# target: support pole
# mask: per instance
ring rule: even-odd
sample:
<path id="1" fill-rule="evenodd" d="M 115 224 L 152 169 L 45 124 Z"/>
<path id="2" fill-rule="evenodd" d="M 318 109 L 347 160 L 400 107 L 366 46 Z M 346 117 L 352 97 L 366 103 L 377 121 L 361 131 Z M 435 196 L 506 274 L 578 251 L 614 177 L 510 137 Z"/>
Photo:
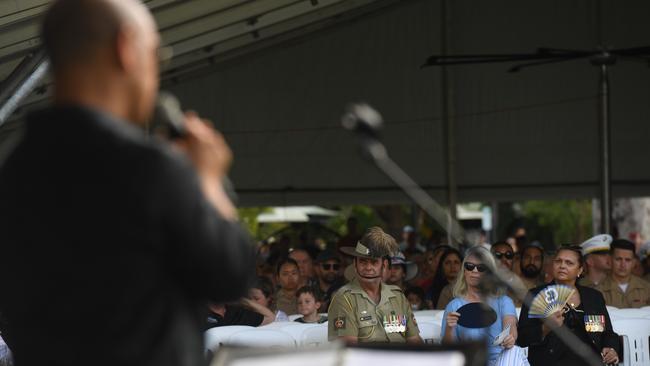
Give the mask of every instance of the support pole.
<path id="1" fill-rule="evenodd" d="M 38 52 L 29 55 L 23 60 L 7 79 L 3 86 L 0 95 L 0 120 L 0 126 L 5 123 L 12 113 L 16 110 L 23 99 L 27 97 L 45 76 L 49 68 L 49 62 L 45 56 L 44 52 Z"/>
<path id="2" fill-rule="evenodd" d="M 612 204 L 611 191 L 611 166 L 610 125 L 610 94 L 608 74 L 608 63 L 605 62 L 600 65 L 600 75 L 599 96 L 600 101 L 599 112 L 600 160 L 601 165 L 600 170 L 600 184 L 601 232 L 610 234 L 612 228 L 611 223 L 611 208 Z"/>
<path id="3" fill-rule="evenodd" d="M 447 233 L 451 233 L 451 223 L 457 221 L 457 192 L 456 169 L 455 138 L 455 123 L 453 113 L 453 89 L 450 82 L 450 72 L 447 66 L 443 65 L 441 68 L 441 102 L 442 118 L 444 126 L 444 134 L 446 151 L 445 156 L 447 195 L 447 199 L 449 216 L 446 225 Z M 449 51 L 448 48 L 450 26 L 449 17 L 449 0 L 441 0 L 441 55 L 447 55 Z M 452 237 L 448 234 L 448 242 L 451 244 Z"/>

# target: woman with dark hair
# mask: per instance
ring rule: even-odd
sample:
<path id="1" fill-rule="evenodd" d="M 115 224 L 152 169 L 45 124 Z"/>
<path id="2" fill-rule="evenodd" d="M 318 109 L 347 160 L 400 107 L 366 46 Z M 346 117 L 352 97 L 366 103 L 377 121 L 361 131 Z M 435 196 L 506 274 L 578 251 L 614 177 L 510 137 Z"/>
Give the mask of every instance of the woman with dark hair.
<path id="1" fill-rule="evenodd" d="M 455 281 L 460 271 L 463 258 L 460 252 L 453 248 L 447 248 L 440 258 L 438 267 L 431 286 L 427 292 L 427 301 L 430 302 L 430 307 L 435 308 L 438 303 L 443 288 Z"/>
<path id="2" fill-rule="evenodd" d="M 259 276 L 256 282 L 249 291 L 249 299 L 269 309 L 275 313 L 275 321 L 288 321 L 289 319 L 286 313 L 276 309 L 274 297 L 274 286 L 268 278 Z"/>
<path id="3" fill-rule="evenodd" d="M 588 361 L 581 358 L 576 352 L 576 346 L 565 343 L 551 330 L 561 327 L 572 333 L 604 364 L 617 364 L 619 360 L 620 348 L 618 336 L 613 330 L 610 318 L 602 294 L 594 289 L 577 285 L 576 281 L 584 270 L 582 253 L 580 246 L 567 246 L 559 249 L 553 260 L 553 273 L 554 279 L 549 284 L 537 287 L 529 291 L 526 301 L 521 310 L 519 321 L 519 337 L 517 341 L 521 347 L 528 347 L 528 358 L 531 365 L 590 365 Z M 546 287 L 554 284 L 558 284 L 568 286 L 576 290 L 569 298 L 564 308 L 551 315 L 544 321 L 538 318 L 529 318 L 529 307 L 527 306 L 534 297 Z"/>

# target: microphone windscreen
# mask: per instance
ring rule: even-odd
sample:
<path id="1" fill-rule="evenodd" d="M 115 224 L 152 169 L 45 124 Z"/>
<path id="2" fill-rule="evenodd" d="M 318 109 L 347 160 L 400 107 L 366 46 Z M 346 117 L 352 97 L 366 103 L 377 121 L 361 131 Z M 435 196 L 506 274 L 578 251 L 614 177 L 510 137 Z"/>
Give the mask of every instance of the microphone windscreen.
<path id="1" fill-rule="evenodd" d="M 160 91 L 155 106 L 151 124 L 153 132 L 160 132 L 168 137 L 173 139 L 182 137 L 186 135 L 186 131 L 184 123 L 184 114 L 181 109 L 180 103 L 176 97 L 170 93 L 162 91 Z"/>

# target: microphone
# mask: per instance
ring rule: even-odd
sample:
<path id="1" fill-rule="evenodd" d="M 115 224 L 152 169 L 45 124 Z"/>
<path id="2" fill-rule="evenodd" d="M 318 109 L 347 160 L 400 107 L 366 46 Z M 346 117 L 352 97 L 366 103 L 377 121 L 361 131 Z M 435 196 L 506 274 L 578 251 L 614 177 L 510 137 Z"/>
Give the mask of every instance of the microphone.
<path id="1" fill-rule="evenodd" d="M 385 147 L 379 140 L 380 136 L 380 132 L 383 126 L 383 120 L 381 114 L 369 105 L 364 103 L 356 103 L 348 106 L 344 115 L 342 116 L 341 121 L 344 128 L 351 131 L 356 134 L 359 139 L 362 148 L 362 152 L 366 157 L 376 162 L 380 162 L 384 161 L 389 157 Z"/>
<path id="2" fill-rule="evenodd" d="M 171 140 L 174 140 L 185 137 L 187 133 L 184 122 L 184 113 L 182 112 L 179 100 L 172 94 L 164 91 L 160 91 L 157 98 L 151 123 L 151 128 L 153 132 L 162 135 Z"/>
<path id="3" fill-rule="evenodd" d="M 366 103 L 356 103 L 348 106 L 345 113 L 342 117 L 342 123 L 343 127 L 358 134 L 373 138 L 380 138 L 380 131 L 383 126 L 383 119 L 379 112 Z"/>
<path id="4" fill-rule="evenodd" d="M 170 140 L 175 140 L 183 138 L 187 136 L 187 130 L 185 124 L 185 117 L 178 99 L 173 94 L 164 91 L 160 91 L 155 104 L 154 111 L 151 122 L 151 131 L 155 134 L 161 135 Z M 238 198 L 234 189 L 234 185 L 228 177 L 224 176 L 221 183 L 226 194 L 233 204 L 237 204 Z"/>

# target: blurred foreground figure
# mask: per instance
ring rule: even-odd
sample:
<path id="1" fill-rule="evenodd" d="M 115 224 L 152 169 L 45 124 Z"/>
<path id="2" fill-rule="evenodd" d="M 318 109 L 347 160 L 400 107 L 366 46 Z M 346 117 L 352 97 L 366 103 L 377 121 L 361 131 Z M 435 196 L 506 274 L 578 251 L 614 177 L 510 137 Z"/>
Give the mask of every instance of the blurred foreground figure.
<path id="1" fill-rule="evenodd" d="M 254 270 L 254 255 L 248 237 L 235 221 L 236 212 L 219 183 L 229 167 L 231 154 L 222 137 L 195 115 L 186 115 L 187 135 L 176 148 L 147 139 L 136 125 L 149 120 L 158 86 L 157 53 L 160 39 L 149 11 L 136 0 L 57 0 L 46 14 L 41 35 L 52 63 L 55 86 L 53 106 L 29 115 L 23 137 L 0 169 L 0 273 L 3 279 L 3 295 L 0 299 L 4 337 L 13 352 L 16 365 L 200 365 L 203 361 L 202 330 L 207 302 L 227 302 L 245 295 Z"/>

